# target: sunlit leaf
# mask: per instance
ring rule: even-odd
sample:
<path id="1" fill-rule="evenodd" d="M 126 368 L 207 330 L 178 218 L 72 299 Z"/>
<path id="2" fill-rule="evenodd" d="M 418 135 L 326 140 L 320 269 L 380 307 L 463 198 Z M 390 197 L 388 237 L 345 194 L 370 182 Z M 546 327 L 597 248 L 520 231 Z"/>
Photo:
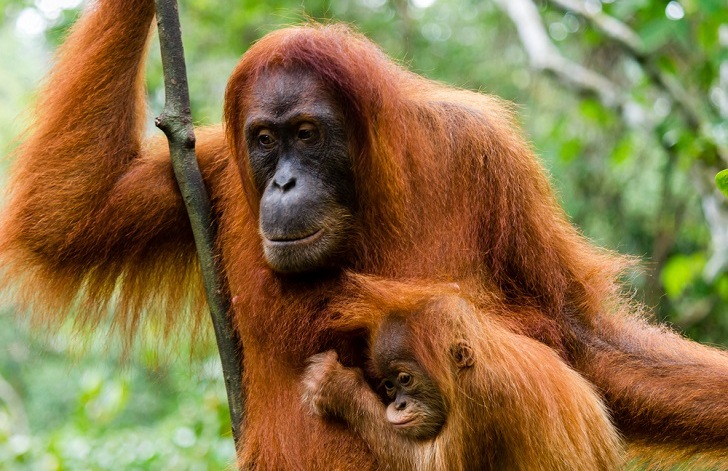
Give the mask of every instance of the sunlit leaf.
<path id="1" fill-rule="evenodd" d="M 716 184 L 719 189 L 728 197 L 728 168 L 718 173 L 715 178 Z"/>
<path id="2" fill-rule="evenodd" d="M 690 255 L 676 255 L 670 258 L 664 267 L 661 274 L 661 279 L 666 293 L 670 299 L 678 299 L 688 287 L 700 277 L 706 262 L 706 257 L 704 253 L 697 253 Z"/>
<path id="3" fill-rule="evenodd" d="M 579 156 L 581 152 L 582 148 L 582 142 L 577 139 L 571 139 L 563 143 L 559 156 L 564 162 L 569 162 L 573 160 Z"/>
<path id="4" fill-rule="evenodd" d="M 624 162 L 632 155 L 633 151 L 633 145 L 631 135 L 627 135 L 620 140 L 615 147 L 611 155 L 611 160 L 616 164 L 620 164 Z"/>

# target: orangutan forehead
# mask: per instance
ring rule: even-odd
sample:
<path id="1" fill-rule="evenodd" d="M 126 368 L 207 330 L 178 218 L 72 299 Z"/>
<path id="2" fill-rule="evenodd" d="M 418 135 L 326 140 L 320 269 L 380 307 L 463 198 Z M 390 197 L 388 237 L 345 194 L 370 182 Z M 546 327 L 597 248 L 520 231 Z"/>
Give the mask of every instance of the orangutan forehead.
<path id="1" fill-rule="evenodd" d="M 263 118 L 274 119 L 285 119 L 286 115 L 297 114 L 313 114 L 326 115 L 339 114 L 338 106 L 331 94 L 321 81 L 305 70 L 295 69 L 291 70 L 278 68 L 266 72 L 257 80 L 253 90 L 253 97 L 249 113 Z"/>
<path id="2" fill-rule="evenodd" d="M 385 363 L 389 363 L 396 360 L 411 359 L 415 359 L 409 343 L 409 330 L 406 323 L 402 317 L 394 315 L 387 318 L 382 324 L 378 332 L 373 346 L 378 361 Z"/>

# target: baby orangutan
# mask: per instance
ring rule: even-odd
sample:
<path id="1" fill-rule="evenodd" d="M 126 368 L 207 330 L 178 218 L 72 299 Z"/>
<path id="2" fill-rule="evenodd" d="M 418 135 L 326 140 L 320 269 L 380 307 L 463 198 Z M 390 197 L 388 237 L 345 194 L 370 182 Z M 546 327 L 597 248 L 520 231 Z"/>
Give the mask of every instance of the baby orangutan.
<path id="1" fill-rule="evenodd" d="M 392 428 L 402 436 L 420 440 L 432 439 L 439 433 L 447 419 L 448 407 L 438 386 L 413 355 L 407 341 L 408 333 L 405 321 L 402 317 L 394 315 L 385 319 L 374 341 L 372 361 L 379 380 L 380 389 L 386 399 L 387 404 L 385 416 Z M 459 369 L 471 366 L 473 362 L 471 350 L 464 340 L 452 349 L 454 367 Z M 337 354 L 333 349 L 310 358 L 309 372 L 315 371 L 319 365 L 338 363 Z M 324 404 L 314 403 L 312 407 L 317 408 Z M 318 411 L 319 415 L 326 415 L 326 411 Z M 331 396 L 332 401 L 338 399 Z"/>
<path id="2" fill-rule="evenodd" d="M 342 366 L 334 350 L 312 356 L 303 378 L 304 401 L 314 413 L 324 418 L 342 420 L 366 441 L 382 469 L 409 470 L 618 470 L 622 462 L 620 440 L 600 400 L 587 381 L 572 370 L 549 348 L 527 337 L 511 332 L 497 314 L 479 309 L 458 295 L 456 289 L 447 285 L 415 286 L 410 284 L 357 277 L 354 282 L 358 292 L 349 299 L 334 304 L 338 315 L 333 324 L 338 331 L 364 331 L 369 335 L 370 363 L 366 376 L 361 369 Z"/>
<path id="3" fill-rule="evenodd" d="M 408 344 L 408 330 L 404 318 L 395 315 L 385 319 L 375 339 L 372 349 L 372 359 L 375 370 L 382 379 L 380 387 L 383 391 L 389 403 L 386 410 L 386 418 L 400 434 L 417 439 L 432 439 L 439 433 L 447 418 L 447 406 L 438 386 L 414 356 Z M 455 368 L 461 369 L 472 365 L 472 352 L 466 342 L 462 341 L 455 345 L 451 352 L 453 356 L 452 361 Z"/>

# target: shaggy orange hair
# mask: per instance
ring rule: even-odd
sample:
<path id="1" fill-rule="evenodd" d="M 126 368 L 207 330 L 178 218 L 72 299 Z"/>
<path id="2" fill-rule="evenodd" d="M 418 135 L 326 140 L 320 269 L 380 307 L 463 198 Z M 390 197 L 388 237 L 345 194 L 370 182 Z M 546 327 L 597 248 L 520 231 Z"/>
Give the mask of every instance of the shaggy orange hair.
<path id="1" fill-rule="evenodd" d="M 246 149 L 241 140 L 242 125 L 254 84 L 283 69 L 294 69 L 311 74 L 339 100 L 346 119 L 358 200 L 356 232 L 341 268 L 398 279 L 478 280 L 475 290 L 488 292 L 504 306 L 510 328 L 550 346 L 600 390 L 626 438 L 639 443 L 658 443 L 668 450 L 706 451 L 723 458 L 728 448 L 728 359 L 722 352 L 698 345 L 637 319 L 633 304 L 619 295 L 618 276 L 632 261 L 594 247 L 572 227 L 554 198 L 546 173 L 515 125 L 511 106 L 494 97 L 456 89 L 429 81 L 397 66 L 377 46 L 343 25 L 311 25 L 280 30 L 263 38 L 247 52 L 232 75 L 225 97 L 225 125 L 198 130 L 198 158 L 213 197 L 222 261 L 233 302 L 232 314 L 245 348 L 246 428 L 241 459 L 264 469 L 365 468 L 372 460 L 364 444 L 348 429 L 307 416 L 298 400 L 298 380 L 307 356 L 335 347 L 346 362 L 364 361 L 361 340 L 327 332 L 326 302 L 342 289 L 342 273 L 313 274 L 307 280 L 276 275 L 265 263 L 257 230 L 257 195 L 249 182 Z M 166 329 L 200 324 L 202 317 L 185 314 L 184 305 L 199 311 L 201 291 L 189 225 L 172 173 L 167 147 L 160 138 L 144 142 L 143 63 L 153 12 L 153 0 L 101 0 L 81 18 L 62 47 L 35 109 L 35 120 L 19 150 L 10 183 L 10 201 L 3 211 L 0 241 L 3 284 L 19 304 L 50 322 L 63 320 L 77 303 L 77 324 L 93 328 L 107 315 L 113 299 L 113 325 L 131 338 L 148 311 L 161 311 Z"/>

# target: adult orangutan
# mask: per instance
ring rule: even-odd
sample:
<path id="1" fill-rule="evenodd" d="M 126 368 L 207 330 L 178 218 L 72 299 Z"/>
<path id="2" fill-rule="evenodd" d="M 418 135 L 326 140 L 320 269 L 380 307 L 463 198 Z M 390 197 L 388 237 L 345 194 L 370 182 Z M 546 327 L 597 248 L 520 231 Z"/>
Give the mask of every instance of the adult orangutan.
<path id="1" fill-rule="evenodd" d="M 367 277 L 354 277 L 352 291 L 334 302 L 330 308 L 338 314 L 330 327 L 339 332 L 366 331 L 371 361 L 368 367 L 373 389 L 360 369 L 342 366 L 333 350 L 314 355 L 304 374 L 303 400 L 317 414 L 327 418 L 343 420 L 366 441 L 383 469 L 400 470 L 487 470 L 614 471 L 622 465 L 619 438 L 600 399 L 587 381 L 566 366 L 553 350 L 532 339 L 513 333 L 504 327 L 504 313 L 497 310 L 479 311 L 450 285 L 383 281 Z M 480 303 L 491 304 L 486 296 Z"/>
<path id="2" fill-rule="evenodd" d="M 345 426 L 310 416 L 299 401 L 300 378 L 307 357 L 335 347 L 345 365 L 363 363 L 363 339 L 327 334 L 324 306 L 341 288 L 343 270 L 402 279 L 479 279 L 478 289 L 492 293 L 507 307 L 510 328 L 550 346 L 599 389 L 619 428 L 633 444 L 659 444 L 662 449 L 708 452 L 724 458 L 728 446 L 728 357 L 722 352 L 695 344 L 633 316 L 634 307 L 620 296 L 617 278 L 629 261 L 592 246 L 569 223 L 555 201 L 543 169 L 517 129 L 509 106 L 494 97 L 445 87 L 404 70 L 363 37 L 342 26 L 311 25 L 272 32 L 250 48 L 232 74 L 225 97 L 225 124 L 198 130 L 198 158 L 213 198 L 222 264 L 233 301 L 232 314 L 245 348 L 246 428 L 240 460 L 265 469 L 361 468 L 375 465 L 364 443 Z M 48 321 L 59 321 L 78 303 L 78 325 L 97 326 L 114 298 L 114 326 L 131 335 L 148 311 L 162 311 L 168 328 L 199 317 L 180 315 L 182 305 L 198 305 L 201 291 L 189 225 L 172 173 L 167 146 L 161 138 L 144 140 L 143 61 L 154 13 L 152 0 L 99 0 L 73 28 L 39 97 L 34 122 L 19 148 L 10 183 L 11 197 L 1 217 L 0 252 L 3 280 L 21 307 L 37 312 Z"/>

